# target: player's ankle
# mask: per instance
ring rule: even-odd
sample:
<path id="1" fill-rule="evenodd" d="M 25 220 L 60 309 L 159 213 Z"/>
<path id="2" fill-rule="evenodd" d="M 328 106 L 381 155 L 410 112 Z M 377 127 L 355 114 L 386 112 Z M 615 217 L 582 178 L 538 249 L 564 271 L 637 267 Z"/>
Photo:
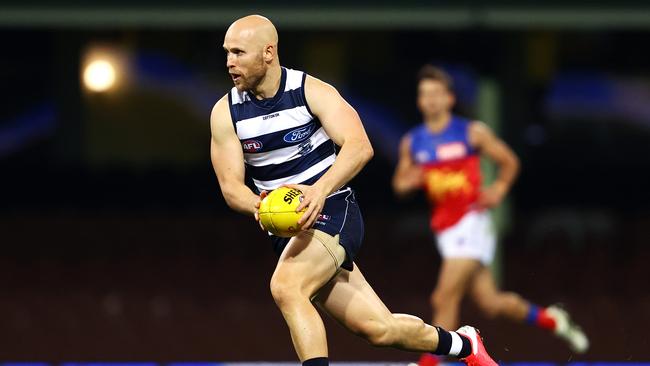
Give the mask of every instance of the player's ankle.
<path id="1" fill-rule="evenodd" d="M 313 358 L 306 360 L 302 362 L 302 366 L 329 366 L 329 362 L 327 357 L 316 357 L 318 358 Z"/>
<path id="2" fill-rule="evenodd" d="M 555 331 L 557 325 L 555 319 L 548 314 L 546 309 L 533 304 L 531 304 L 526 319 L 526 323 L 533 325 L 542 329 L 550 330 L 551 331 Z"/>
<path id="3" fill-rule="evenodd" d="M 443 356 L 447 355 L 461 359 L 470 355 L 472 351 L 471 341 L 465 336 L 453 331 L 448 331 L 436 326 L 435 328 L 438 332 L 438 344 L 436 349 L 431 353 Z"/>

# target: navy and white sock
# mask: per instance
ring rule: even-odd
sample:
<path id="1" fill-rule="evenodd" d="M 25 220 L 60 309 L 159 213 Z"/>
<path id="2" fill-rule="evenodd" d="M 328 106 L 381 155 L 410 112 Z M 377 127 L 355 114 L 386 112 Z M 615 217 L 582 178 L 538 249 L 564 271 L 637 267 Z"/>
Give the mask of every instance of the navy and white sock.
<path id="1" fill-rule="evenodd" d="M 471 343 L 468 338 L 453 331 L 449 332 L 437 326 L 435 327 L 438 332 L 438 344 L 437 348 L 433 353 L 437 355 L 447 355 L 456 357 L 460 359 L 464 358 L 470 355 L 472 351 L 471 347 Z"/>

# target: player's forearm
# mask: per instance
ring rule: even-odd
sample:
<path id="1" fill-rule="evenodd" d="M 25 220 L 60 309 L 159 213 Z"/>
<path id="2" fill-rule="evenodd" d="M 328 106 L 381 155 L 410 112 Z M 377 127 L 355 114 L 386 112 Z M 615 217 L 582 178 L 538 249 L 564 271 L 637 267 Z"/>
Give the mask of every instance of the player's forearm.
<path id="1" fill-rule="evenodd" d="M 406 197 L 417 189 L 417 187 L 415 187 L 411 184 L 402 176 L 403 174 L 398 173 L 393 177 L 392 184 L 393 190 L 396 195 L 401 198 Z"/>
<path id="2" fill-rule="evenodd" d="M 502 189 L 504 193 L 508 191 L 514 182 L 518 174 L 520 165 L 519 160 L 516 155 L 510 154 L 506 158 L 499 162 L 499 170 L 497 178 L 494 183 Z"/>
<path id="3" fill-rule="evenodd" d="M 371 144 L 366 140 L 360 141 L 346 141 L 343 145 L 332 167 L 317 181 L 315 185 L 320 185 L 328 195 L 334 192 L 347 183 L 358 174 L 368 161 L 373 157 L 374 153 Z"/>
<path id="4" fill-rule="evenodd" d="M 255 194 L 246 186 L 242 184 L 223 185 L 222 193 L 228 206 L 232 209 L 243 214 L 253 216 L 256 208 L 255 206 L 260 197 Z"/>

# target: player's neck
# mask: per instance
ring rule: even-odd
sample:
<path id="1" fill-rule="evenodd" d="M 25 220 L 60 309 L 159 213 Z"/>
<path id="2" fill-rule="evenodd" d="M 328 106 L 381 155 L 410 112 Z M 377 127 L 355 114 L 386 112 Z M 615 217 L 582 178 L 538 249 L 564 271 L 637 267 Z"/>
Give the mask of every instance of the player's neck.
<path id="1" fill-rule="evenodd" d="M 441 131 L 445 129 L 448 125 L 451 120 L 451 112 L 445 112 L 435 115 L 427 116 L 424 121 L 428 129 L 436 133 Z"/>
<path id="2" fill-rule="evenodd" d="M 282 74 L 281 68 L 278 64 L 278 66 L 269 68 L 264 77 L 261 83 L 252 92 L 257 99 L 265 99 L 274 97 L 277 93 L 280 87 Z"/>

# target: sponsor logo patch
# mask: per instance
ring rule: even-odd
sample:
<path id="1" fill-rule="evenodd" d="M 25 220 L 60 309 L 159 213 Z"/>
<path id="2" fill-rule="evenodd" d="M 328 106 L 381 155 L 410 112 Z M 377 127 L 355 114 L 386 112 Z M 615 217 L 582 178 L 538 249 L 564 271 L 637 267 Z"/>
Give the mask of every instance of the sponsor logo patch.
<path id="1" fill-rule="evenodd" d="M 262 149 L 263 144 L 260 141 L 256 140 L 247 140 L 242 142 L 243 151 L 249 153 L 256 152 Z"/>
<path id="2" fill-rule="evenodd" d="M 466 148 L 464 144 L 460 142 L 454 142 L 452 143 L 440 144 L 436 150 L 436 155 L 438 160 L 443 161 L 461 158 L 467 155 Z"/>
<path id="3" fill-rule="evenodd" d="M 308 138 L 313 128 L 313 125 L 310 125 L 302 127 L 293 130 L 284 135 L 283 140 L 288 143 L 299 142 Z"/>

